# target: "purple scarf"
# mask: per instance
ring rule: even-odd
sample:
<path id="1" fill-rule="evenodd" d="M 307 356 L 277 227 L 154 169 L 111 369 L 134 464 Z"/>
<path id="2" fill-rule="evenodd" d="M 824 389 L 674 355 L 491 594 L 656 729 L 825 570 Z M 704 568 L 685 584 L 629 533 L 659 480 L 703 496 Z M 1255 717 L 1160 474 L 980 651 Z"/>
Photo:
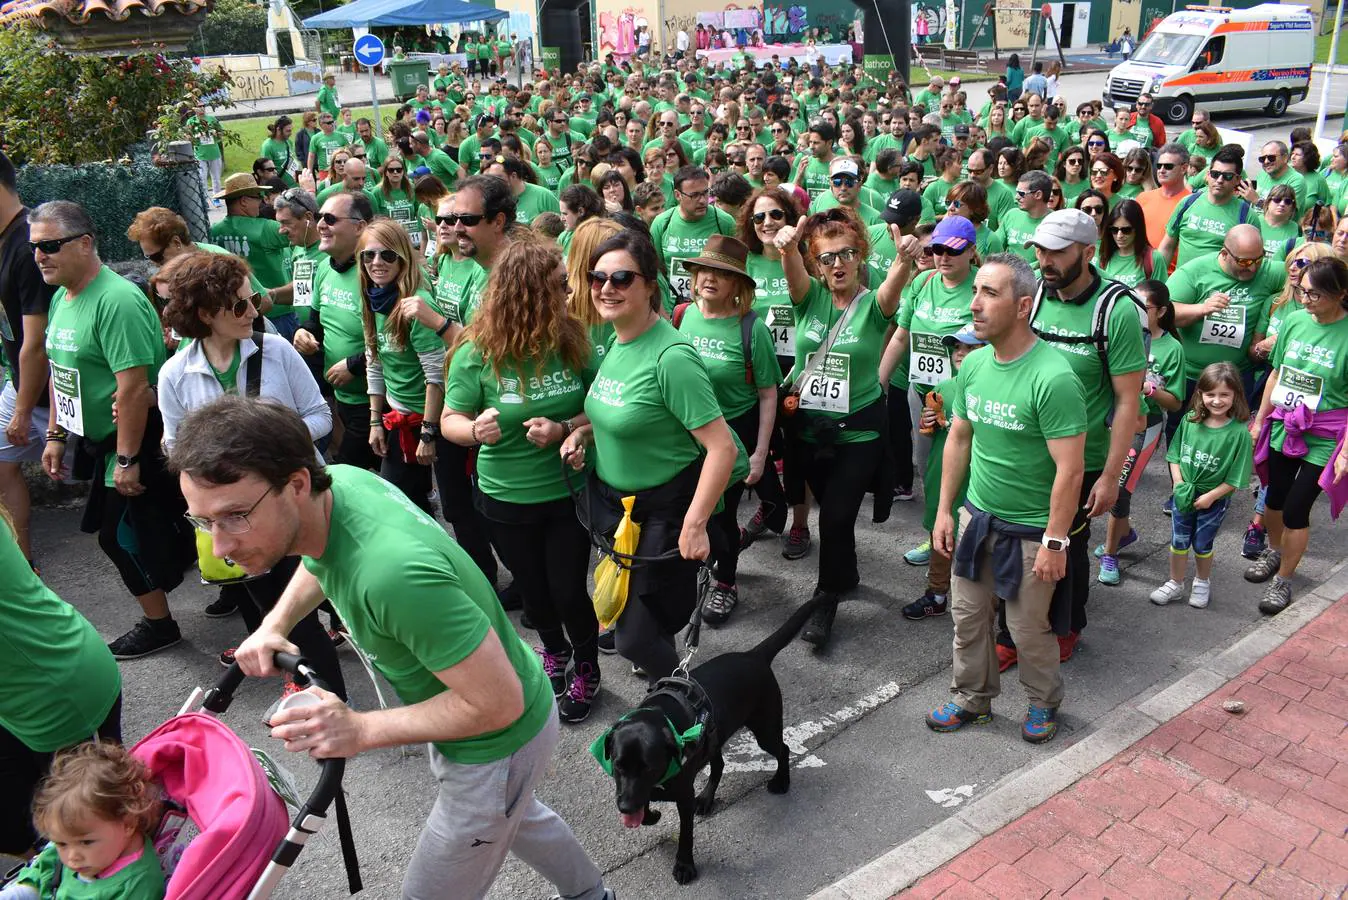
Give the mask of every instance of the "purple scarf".
<path id="1" fill-rule="evenodd" d="M 1276 406 L 1264 423 L 1256 443 L 1254 454 L 1255 469 L 1263 484 L 1268 484 L 1268 460 L 1271 448 L 1271 428 L 1273 420 L 1283 421 L 1286 436 L 1281 453 L 1288 458 L 1303 458 L 1308 451 L 1304 436 L 1337 438 L 1337 445 L 1317 482 L 1330 500 L 1331 517 L 1336 520 L 1348 502 L 1348 477 L 1336 484 L 1334 480 L 1334 462 L 1338 454 L 1344 451 L 1345 437 L 1348 432 L 1348 409 L 1327 410 L 1317 413 L 1302 405 L 1290 413 Z"/>

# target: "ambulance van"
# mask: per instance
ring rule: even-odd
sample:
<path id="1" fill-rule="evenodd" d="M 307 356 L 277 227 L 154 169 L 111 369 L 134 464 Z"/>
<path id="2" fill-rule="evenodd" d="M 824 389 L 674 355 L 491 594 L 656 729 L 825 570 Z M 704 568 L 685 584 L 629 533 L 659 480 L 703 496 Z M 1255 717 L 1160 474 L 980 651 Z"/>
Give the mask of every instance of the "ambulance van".
<path id="1" fill-rule="evenodd" d="M 1192 6 L 1168 16 L 1147 35 L 1130 59 L 1115 67 L 1106 78 L 1103 100 L 1106 106 L 1130 108 L 1142 92 L 1152 94 L 1155 114 L 1169 124 L 1189 123 L 1195 105 L 1207 110 L 1265 109 L 1272 116 L 1282 116 L 1289 105 L 1307 97 L 1314 55 L 1313 18 L 1306 7 L 1267 3 L 1244 9 Z"/>

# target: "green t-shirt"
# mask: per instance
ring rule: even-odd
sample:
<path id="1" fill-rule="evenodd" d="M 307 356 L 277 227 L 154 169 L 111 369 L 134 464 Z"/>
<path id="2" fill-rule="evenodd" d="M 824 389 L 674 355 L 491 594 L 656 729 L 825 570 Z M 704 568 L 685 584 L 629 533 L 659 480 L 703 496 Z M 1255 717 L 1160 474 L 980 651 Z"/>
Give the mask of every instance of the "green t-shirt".
<path id="1" fill-rule="evenodd" d="M 397 487 L 372 473 L 343 464 L 326 468 L 333 481 L 328 536 L 321 558 L 302 558 L 373 665 L 387 679 L 405 705 L 417 704 L 448 690 L 434 674 L 460 664 L 481 645 L 489 629 L 494 630 L 522 687 L 524 711 L 518 720 L 503 729 L 457 740 L 435 742 L 436 749 L 452 762 L 471 766 L 506 759 L 539 733 L 551 714 L 554 701 L 537 655 L 519 638 L 486 577 L 459 544 L 434 520 L 414 506 Z"/>
<path id="2" fill-rule="evenodd" d="M 324 171 L 330 169 L 332 154 L 336 151 L 349 146 L 349 136 L 343 133 L 335 131 L 330 134 L 325 134 L 320 131 L 311 137 L 309 147 L 309 153 L 315 157 L 315 168 Z"/>
<path id="3" fill-rule="evenodd" d="M 884 281 L 897 255 L 897 251 L 890 233 L 889 225 L 882 220 L 879 224 L 870 226 L 867 230 L 870 253 L 867 263 L 869 281 L 868 286 L 877 290 Z"/>
<path id="4" fill-rule="evenodd" d="M 1033 129 L 1044 125 L 1043 117 L 1037 119 L 1031 116 L 1027 115 L 1011 127 L 1010 135 L 1012 142 L 1022 149 L 1028 146 L 1027 134 Z"/>
<path id="5" fill-rule="evenodd" d="M 1212 293 L 1220 291 L 1229 295 L 1231 301 L 1227 309 L 1207 315 L 1178 329 L 1184 346 L 1187 378 L 1195 381 L 1207 365 L 1217 362 L 1231 362 L 1244 372 L 1255 366 L 1248 354 L 1252 342 L 1266 333 L 1268 313 L 1272 298 L 1281 291 L 1286 274 L 1281 266 L 1264 259 L 1252 280 L 1241 281 L 1230 276 L 1221 268 L 1218 254 L 1209 254 L 1181 265 L 1171 274 L 1167 282 L 1172 301 L 1177 304 L 1202 304 Z"/>
<path id="6" fill-rule="evenodd" d="M 998 233 L 1004 243 L 1007 252 L 1013 253 L 1035 266 L 1036 258 L 1034 248 L 1025 246 L 1025 242 L 1031 239 L 1039 223 L 1044 217 L 1034 218 L 1018 207 L 1012 207 L 1001 215 Z"/>
<path id="7" fill-rule="evenodd" d="M 865 203 L 859 194 L 856 206 L 847 207 L 858 216 L 864 226 L 869 227 L 883 223 L 877 209 Z M 809 208 L 809 215 L 829 209 L 841 207 L 841 205 L 831 190 L 817 196 L 812 202 Z"/>
<path id="8" fill-rule="evenodd" d="M 511 503 L 532 504 L 564 499 L 569 493 L 558 467 L 556 445 L 538 447 L 527 440 L 524 422 L 538 416 L 559 422 L 582 413 L 586 391 L 594 378 L 598 356 L 583 371 L 575 371 L 554 354 L 538 367 L 530 365 L 524 373 L 515 365 L 504 364 L 499 378 L 470 339 L 455 352 L 450 365 L 445 400 L 446 408 L 473 416 L 488 408 L 498 409 L 501 437 L 496 443 L 479 447 L 477 465 L 478 486 L 485 494 Z"/>
<path id="9" fill-rule="evenodd" d="M 1086 403 L 1086 429 L 1085 472 L 1102 470 L 1108 454 L 1110 435 L 1108 420 L 1115 407 L 1115 396 L 1110 377 L 1146 370 L 1147 363 L 1139 308 L 1126 297 L 1118 297 L 1105 326 L 1109 372 L 1105 373 L 1095 344 L 1043 341 L 1063 354 L 1080 382 Z M 1089 337 L 1093 334 L 1096 297 L 1110 282 L 1101 280 L 1095 290 L 1073 303 L 1045 298 L 1032 324 L 1040 333 L 1073 337 Z"/>
<path id="10" fill-rule="evenodd" d="M 1227 233 L 1241 222 L 1241 210 L 1249 205 L 1237 196 L 1219 206 L 1212 203 L 1205 191 L 1191 204 L 1187 198 L 1181 201 L 1172 214 L 1167 225 L 1167 233 L 1178 240 L 1176 267 L 1180 266 L 1197 257 L 1218 252 L 1222 249 Z M 1253 210 L 1248 210 L 1245 219 L 1249 220 L 1254 218 Z"/>
<path id="11" fill-rule="evenodd" d="M 1024 146 L 1028 146 L 1036 137 L 1044 137 L 1053 145 L 1045 164 L 1045 170 L 1051 173 L 1056 166 L 1059 156 L 1071 145 L 1071 137 L 1067 130 L 1060 124 L 1051 130 L 1047 128 L 1046 123 L 1042 123 L 1026 129 L 1024 135 Z"/>
<path id="12" fill-rule="evenodd" d="M 994 178 L 985 187 L 988 199 L 989 215 L 987 222 L 988 227 L 994 230 L 1000 230 L 1001 224 L 1009 211 L 1018 209 L 1014 190 L 1006 186 L 1001 180 Z"/>
<path id="13" fill-rule="evenodd" d="M 1166 265 L 1158 250 L 1152 250 L 1151 255 L 1151 275 L 1147 274 L 1146 270 L 1134 255 L 1130 254 L 1115 253 L 1101 271 L 1107 278 L 1121 282 L 1130 288 L 1149 278 L 1165 282 L 1167 278 Z"/>
<path id="14" fill-rule="evenodd" d="M 533 184 L 524 183 L 524 192 L 517 198 L 517 221 L 526 225 L 531 223 L 539 215 L 548 211 L 560 214 L 560 206 L 557 196 L 545 187 Z"/>
<path id="15" fill-rule="evenodd" d="M 1111 209 L 1120 201 L 1124 199 L 1135 199 L 1143 190 L 1143 186 L 1139 184 L 1124 183 L 1119 189 L 1110 199 L 1110 205 Z"/>
<path id="16" fill-rule="evenodd" d="M 369 199 L 375 215 L 391 218 L 399 224 L 407 234 L 414 249 L 421 249 L 424 226 L 418 214 L 422 207 L 418 204 L 410 188 L 386 192 L 380 185 L 365 188 L 364 193 Z"/>
<path id="17" fill-rule="evenodd" d="M 431 329 L 414 320 L 411 325 L 406 346 L 397 346 L 388 330 L 386 314 L 375 313 L 375 319 L 378 348 L 378 363 L 382 371 L 386 396 L 392 408 L 425 414 L 426 377 L 418 354 L 433 352 L 440 356 L 445 346 Z M 418 294 L 429 304 L 431 298 L 427 292 L 422 291 Z"/>
<path id="18" fill-rule="evenodd" d="M 448 154 L 437 148 L 432 148 L 420 161 L 430 169 L 431 173 L 436 176 L 447 189 L 453 190 L 457 180 L 458 166 Z"/>
<path id="19" fill-rule="evenodd" d="M 1265 200 L 1272 188 L 1279 185 L 1288 185 L 1292 187 L 1296 195 L 1298 216 L 1309 208 L 1305 181 L 1300 173 L 1288 166 L 1282 175 L 1275 178 L 1261 169 L 1256 176 L 1256 187 L 1258 195 Z"/>
<path id="20" fill-rule="evenodd" d="M 668 278 L 671 292 L 676 303 L 691 299 L 692 277 L 683 269 L 682 260 L 698 256 L 712 234 L 736 235 L 736 224 L 731 216 L 718 208 L 710 206 L 700 219 L 690 222 L 684 218 L 677 205 L 656 217 L 651 226 L 651 238 L 662 264 L 662 269 Z"/>
<path id="21" fill-rule="evenodd" d="M 56 844 L 48 844 L 16 877 L 16 882 L 35 886 L 43 897 L 57 896 L 62 900 L 120 900 L 124 898 L 156 898 L 165 896 L 166 888 L 163 873 L 150 838 L 146 837 L 137 858 L 109 876 L 87 881 L 62 867 L 59 888 L 54 888 L 57 872 L 61 865 Z"/>
<path id="22" fill-rule="evenodd" d="M 747 256 L 746 269 L 755 282 L 755 297 L 753 307 L 769 330 L 773 343 L 774 353 L 782 360 L 790 359 L 793 363 L 795 356 L 795 321 L 786 278 L 780 260 L 769 259 L 766 255 L 751 253 Z"/>
<path id="23" fill-rule="evenodd" d="M 1348 408 L 1348 374 L 1344 362 L 1348 359 L 1348 316 L 1330 325 L 1321 325 L 1303 308 L 1286 314 L 1269 361 L 1278 378 L 1273 397 L 1274 404 L 1290 411 L 1301 405 L 1308 405 L 1318 412 Z M 1304 439 L 1308 449 L 1306 460 L 1320 466 L 1328 464 L 1337 443 L 1334 439 L 1305 435 Z M 1273 421 L 1270 444 L 1277 450 L 1282 450 L 1285 433 L 1281 422 Z"/>
<path id="24" fill-rule="evenodd" d="M 222 152 L 219 140 L 222 131 L 219 121 L 213 116 L 208 115 L 203 118 L 193 117 L 186 122 L 186 127 L 191 135 L 195 158 L 202 161 L 214 161 L 222 158 Z"/>
<path id="25" fill-rule="evenodd" d="M 796 321 L 796 363 L 793 372 L 804 372 L 810 357 L 824 348 L 828 354 L 800 387 L 800 407 L 838 420 L 867 407 L 881 397 L 878 369 L 888 329 L 894 317 L 883 314 L 874 290 L 862 290 L 852 301 L 852 315 L 833 343 L 825 347 L 829 334 L 846 311 L 835 306 L 831 293 L 819 279 L 812 279 L 810 288 L 803 300 L 794 306 Z M 879 439 L 878 431 L 848 429 L 837 438 L 841 444 Z"/>
<path id="26" fill-rule="evenodd" d="M 1163 331 L 1159 336 L 1152 337 L 1146 375 L 1158 377 L 1162 382 L 1161 387 L 1182 401 L 1184 397 L 1184 353 L 1183 346 L 1175 337 Z M 1154 397 L 1144 397 L 1145 414 L 1152 415 L 1160 415 L 1166 412 L 1156 401 Z"/>
<path id="27" fill-rule="evenodd" d="M 1060 180 L 1060 184 L 1063 194 L 1065 207 L 1070 207 L 1075 208 L 1075 200 L 1086 190 L 1090 188 L 1089 180 L 1083 179 L 1076 182 L 1069 182 L 1065 180 Z"/>
<path id="28" fill-rule="evenodd" d="M 781 373 L 776 358 L 772 336 L 763 318 L 756 318 L 751 329 L 751 347 L 753 384 L 746 383 L 746 375 L 740 317 L 732 316 L 709 319 L 704 316 L 698 303 L 692 303 L 684 311 L 679 330 L 693 345 L 708 372 L 719 405 L 726 420 L 735 419 L 755 408 L 758 402 L 757 390 L 776 387 L 781 382 Z"/>
<path id="29" fill-rule="evenodd" d="M 378 171 L 388 159 L 389 149 L 387 143 L 380 138 L 374 137 L 368 142 L 362 142 L 366 150 L 367 180 L 377 178 Z M 362 141 L 358 136 L 354 143 Z"/>
<path id="30" fill-rule="evenodd" d="M 475 132 L 463 139 L 459 146 L 458 153 L 458 162 L 468 175 L 474 175 L 480 172 L 481 158 L 480 160 L 481 142 Z"/>
<path id="31" fill-rule="evenodd" d="M 812 200 L 819 195 L 829 193 L 831 182 L 829 171 L 830 164 L 812 156 L 808 161 L 799 179 L 795 182 L 806 190 Z"/>
<path id="32" fill-rule="evenodd" d="M 553 148 L 553 162 L 564 169 L 573 166 L 573 148 L 585 143 L 586 139 L 580 133 L 568 130 L 559 135 L 553 135 L 551 129 L 545 129 L 543 136 Z"/>
<path id="33" fill-rule="evenodd" d="M 935 385 L 953 376 L 954 372 L 949 350 L 941 339 L 946 335 L 956 333 L 972 321 L 971 305 L 976 268 L 971 267 L 968 277 L 954 287 L 947 286 L 939 273 L 935 271 L 920 274 L 913 282 L 913 291 L 904 299 L 895 324 L 909 331 L 908 371 L 912 386 L 923 396 Z"/>
<path id="34" fill-rule="evenodd" d="M 268 289 L 286 285 L 290 280 L 284 266 L 284 253 L 291 245 L 289 239 L 280 232 L 279 227 L 274 220 L 244 216 L 227 216 L 210 228 L 210 239 L 226 250 L 247 260 L 258 280 Z"/>
<path id="35" fill-rule="evenodd" d="M 260 155 L 274 162 L 280 175 L 289 187 L 293 187 L 297 184 L 295 177 L 304 165 L 294 156 L 294 149 L 292 144 L 289 140 L 283 141 L 267 138 L 260 147 Z"/>
<path id="36" fill-rule="evenodd" d="M 942 216 L 946 214 L 946 201 L 949 190 L 954 187 L 957 182 L 950 182 L 942 178 L 938 178 L 923 189 L 921 197 L 922 201 L 932 209 Z"/>
<path id="37" fill-rule="evenodd" d="M 974 506 L 1009 522 L 1032 527 L 1046 527 L 1056 466 L 1049 451 L 1047 441 L 1072 437 L 1086 430 L 1085 402 L 1080 384 L 1064 357 L 1039 340 L 1017 359 L 1008 363 L 998 362 L 990 345 L 973 351 L 963 360 L 954 394 L 953 415 L 971 423 L 972 439 L 967 497 Z"/>
<path id="38" fill-rule="evenodd" d="M 1263 239 L 1266 257 L 1269 261 L 1278 265 L 1283 265 L 1289 252 L 1294 249 L 1301 235 L 1301 230 L 1295 218 L 1275 227 L 1262 219 L 1257 222 Z"/>
<path id="39" fill-rule="evenodd" d="M 539 184 L 555 194 L 559 192 L 559 183 L 563 172 L 562 168 L 555 163 L 548 166 L 542 166 L 535 162 L 533 167 L 538 176 Z"/>
<path id="40" fill-rule="evenodd" d="M 315 102 L 322 112 L 330 115 L 335 119 L 340 119 L 340 105 L 337 93 L 334 86 L 325 85 L 319 89 Z"/>
<path id="41" fill-rule="evenodd" d="M 1221 426 L 1213 427 L 1205 423 L 1194 422 L 1187 412 L 1183 417 L 1175 437 L 1170 441 L 1166 456 L 1167 463 L 1179 465 L 1182 481 L 1194 486 L 1194 498 L 1225 484 L 1242 491 L 1248 486 L 1254 447 L 1245 423 L 1231 417 Z"/>
<path id="42" fill-rule="evenodd" d="M 585 399 L 584 410 L 593 425 L 594 447 L 598 477 L 617 491 L 634 492 L 666 484 L 703 454 L 700 446 L 690 432 L 722 416 L 708 372 L 694 348 L 667 320 L 661 319 L 636 338 L 626 342 L 615 340 L 605 355 Z"/>
<path id="43" fill-rule="evenodd" d="M 340 361 L 365 352 L 362 310 L 363 303 L 359 281 L 358 264 L 355 260 L 343 273 L 332 267 L 330 258 L 325 257 L 318 265 L 314 278 L 315 286 L 315 306 L 324 334 L 322 345 L 324 372 Z M 365 376 L 361 375 L 345 385 L 333 388 L 336 399 L 344 403 L 363 406 L 369 403 Z"/>
<path id="44" fill-rule="evenodd" d="M 434 293 L 433 304 L 439 311 L 453 322 L 467 326 L 480 302 L 487 280 L 487 272 L 473 259 L 456 260 L 446 252 L 440 259 Z"/>
<path id="45" fill-rule="evenodd" d="M 166 354 L 159 318 L 148 298 L 133 284 L 104 266 L 90 283 L 73 299 L 63 286 L 55 292 L 50 305 L 46 342 L 55 401 L 52 416 L 56 424 L 96 442 L 101 441 L 117 431 L 112 416 L 112 404 L 117 390 L 115 373 L 146 366 L 149 386 L 153 387 Z M 106 484 L 111 487 L 115 455 L 107 454 Z"/>
<path id="46" fill-rule="evenodd" d="M 0 594 L 0 613 L 6 624 L 0 631 L 0 682 L 6 686 L 0 693 L 0 725 L 34 752 L 50 753 L 90 738 L 106 718 L 121 690 L 120 672 L 102 638 L 82 614 L 47 587 L 26 561 L 11 530 L 0 524 L 0 578 L 7 587 Z"/>
<path id="47" fill-rule="evenodd" d="M 212 373 L 221 387 L 224 394 L 236 394 L 236 388 L 238 371 L 241 360 L 241 352 L 236 344 L 230 363 L 224 371 L 217 369 L 211 364 Z"/>
<path id="48" fill-rule="evenodd" d="M 999 233 L 992 230 L 985 224 L 978 224 L 976 228 L 976 242 L 975 247 L 981 259 L 985 259 L 991 254 L 1004 252 L 1006 248 L 1002 237 Z"/>
<path id="49" fill-rule="evenodd" d="M 328 256 L 319 249 L 319 243 L 316 238 L 314 243 L 307 247 L 291 246 L 287 252 L 287 260 L 286 269 L 290 275 L 289 281 L 293 286 L 293 306 L 273 307 L 273 314 L 279 307 L 287 312 L 303 309 L 307 310 L 313 306 L 315 279 L 319 264 Z"/>

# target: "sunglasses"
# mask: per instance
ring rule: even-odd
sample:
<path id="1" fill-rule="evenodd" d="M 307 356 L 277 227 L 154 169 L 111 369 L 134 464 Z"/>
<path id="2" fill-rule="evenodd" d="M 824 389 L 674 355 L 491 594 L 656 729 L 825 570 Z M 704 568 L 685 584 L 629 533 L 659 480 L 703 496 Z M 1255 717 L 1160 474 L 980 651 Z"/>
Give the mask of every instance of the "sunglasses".
<path id="1" fill-rule="evenodd" d="M 769 218 L 775 221 L 783 221 L 786 217 L 786 213 L 781 209 L 774 208 L 765 212 L 757 212 L 752 214 L 752 219 L 755 224 L 761 224 Z"/>
<path id="2" fill-rule="evenodd" d="M 1178 168 L 1178 164 L 1172 163 L 1157 163 L 1156 167 L 1158 171 L 1169 171 Z"/>
<path id="3" fill-rule="evenodd" d="M 1099 140 L 1092 140 L 1087 143 L 1087 147 L 1097 148 L 1101 148 L 1107 146 L 1107 142 Z"/>
<path id="4" fill-rule="evenodd" d="M 831 182 L 834 186 L 843 187 L 854 187 L 858 182 L 855 177 L 846 175 L 837 175 L 832 177 Z"/>
<path id="5" fill-rule="evenodd" d="M 359 217 L 351 216 L 338 216 L 330 212 L 320 214 L 319 220 L 325 224 L 332 226 L 336 225 L 340 221 L 344 220 L 355 221 L 365 221 Z"/>
<path id="6" fill-rule="evenodd" d="M 1113 174 L 1110 169 L 1091 168 L 1090 175 L 1093 177 L 1107 177 Z"/>
<path id="7" fill-rule="evenodd" d="M 1266 203 L 1273 204 L 1295 204 L 1295 197 L 1287 198 L 1289 197 L 1279 197 L 1277 198 L 1269 198 Z"/>
<path id="8" fill-rule="evenodd" d="M 1103 216 L 1105 211 L 1104 207 L 1093 205 L 1083 205 L 1080 209 L 1089 215 L 1094 216 Z"/>
<path id="9" fill-rule="evenodd" d="M 1262 155 L 1257 157 L 1259 162 L 1262 164 L 1268 164 L 1276 162 L 1279 156 L 1275 155 Z"/>
<path id="10" fill-rule="evenodd" d="M 1110 233 L 1117 235 L 1129 235 L 1134 233 L 1133 227 L 1129 226 L 1112 226 L 1108 229 Z"/>
<path id="11" fill-rule="evenodd" d="M 968 248 L 956 249 L 943 245 L 932 244 L 927 248 L 930 254 L 937 257 L 946 256 L 956 257 L 963 254 Z"/>
<path id="12" fill-rule="evenodd" d="M 436 215 L 435 220 L 437 224 L 453 227 L 461 222 L 466 227 L 473 227 L 477 225 L 485 218 L 485 214 L 451 214 L 449 215 Z"/>
<path id="13" fill-rule="evenodd" d="M 957 199 L 948 199 L 945 204 L 947 209 L 957 209 L 961 207 L 961 201 Z"/>
<path id="14" fill-rule="evenodd" d="M 1138 173 L 1142 173 L 1146 171 L 1145 167 L 1140 165 L 1131 165 L 1127 167 L 1127 172 Z"/>
<path id="15" fill-rule="evenodd" d="M 1026 191 L 1018 189 L 1015 192 L 1017 198 L 1023 198 L 1031 196 L 1031 195 L 1039 192 L 1035 191 Z"/>
<path id="16" fill-rule="evenodd" d="M 1237 267 L 1244 269 L 1253 268 L 1263 261 L 1264 257 L 1262 255 L 1250 258 L 1245 258 L 1237 256 L 1230 250 L 1224 247 L 1221 252 L 1225 254 L 1234 261 Z"/>
<path id="17" fill-rule="evenodd" d="M 599 290 L 610 281 L 616 290 L 623 290 L 629 287 L 634 283 L 636 278 L 641 276 L 641 273 L 629 270 L 619 270 L 609 273 L 596 270 L 588 272 L 588 277 L 593 290 Z"/>
<path id="18" fill-rule="evenodd" d="M 826 267 L 832 267 L 837 261 L 850 262 L 858 257 L 859 251 L 855 248 L 845 248 L 839 251 L 832 251 L 819 254 L 816 258 L 820 264 Z"/>
<path id="19" fill-rule="evenodd" d="M 35 241 L 29 241 L 30 252 L 40 251 L 45 255 L 52 255 L 58 253 L 64 245 L 87 235 L 87 233 L 80 233 L 60 238 Z"/>
<path id="20" fill-rule="evenodd" d="M 376 258 L 387 264 L 392 264 L 401 260 L 400 256 L 395 250 L 384 248 L 382 249 L 366 249 L 361 252 L 361 258 L 363 263 L 368 264 L 374 262 Z"/>
<path id="21" fill-rule="evenodd" d="M 274 165 L 269 167 L 264 167 L 261 171 L 265 174 L 275 174 L 278 170 Z"/>
<path id="22" fill-rule="evenodd" d="M 1083 164 L 1084 160 L 1080 158 L 1074 158 L 1076 157 L 1065 160 L 1065 165 L 1072 166 L 1078 166 Z"/>
<path id="23" fill-rule="evenodd" d="M 1208 178 L 1225 182 L 1232 182 L 1238 177 L 1238 173 L 1234 172 L 1220 172 L 1208 169 Z"/>
<path id="24" fill-rule="evenodd" d="M 251 307 L 256 308 L 260 306 L 262 298 L 260 293 L 254 292 L 246 298 L 236 298 L 232 304 L 227 309 L 234 317 L 243 317 Z"/>
<path id="25" fill-rule="evenodd" d="M 328 125 L 329 124 L 334 124 L 334 119 L 320 119 L 320 124 Z"/>
<path id="26" fill-rule="evenodd" d="M 391 174 L 401 174 L 405 172 L 405 169 L 402 167 L 394 167 L 390 166 L 385 169 L 386 173 Z"/>
<path id="27" fill-rule="evenodd" d="M 1305 268 L 1310 264 L 1311 260 L 1304 258 L 1298 258 L 1291 260 L 1289 264 L 1294 268 L 1299 270 Z"/>

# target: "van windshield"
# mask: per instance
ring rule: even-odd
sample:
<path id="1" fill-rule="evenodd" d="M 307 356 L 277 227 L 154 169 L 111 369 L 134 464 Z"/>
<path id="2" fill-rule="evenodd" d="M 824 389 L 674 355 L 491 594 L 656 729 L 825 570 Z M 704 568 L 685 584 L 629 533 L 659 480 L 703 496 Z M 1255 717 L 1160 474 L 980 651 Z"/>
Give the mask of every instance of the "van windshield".
<path id="1" fill-rule="evenodd" d="M 1187 66 L 1205 39 L 1200 35 L 1182 34 L 1160 31 L 1155 31 L 1146 38 L 1130 59 L 1135 62 L 1169 65 Z"/>

